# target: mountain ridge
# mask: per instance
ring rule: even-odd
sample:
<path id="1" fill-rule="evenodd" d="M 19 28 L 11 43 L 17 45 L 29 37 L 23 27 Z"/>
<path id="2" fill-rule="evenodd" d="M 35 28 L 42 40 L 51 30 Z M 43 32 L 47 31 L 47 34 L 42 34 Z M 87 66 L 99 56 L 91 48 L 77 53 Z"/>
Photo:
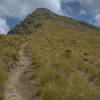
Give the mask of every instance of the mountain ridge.
<path id="1" fill-rule="evenodd" d="M 26 30 L 26 31 L 24 32 L 25 34 L 26 32 L 27 31 L 26 29 L 31 25 L 34 30 L 35 27 L 35 29 L 42 26 L 42 23 L 45 23 L 43 22 L 49 19 L 53 19 L 51 20 L 55 21 L 59 19 L 59 21 L 62 21 L 60 22 L 66 25 L 70 24 L 68 25 L 70 26 L 74 26 L 81 27 L 79 26 L 89 28 L 99 31 L 100 31 L 100 28 L 98 27 L 83 21 L 76 20 L 66 16 L 62 16 L 54 13 L 48 9 L 44 8 L 39 8 L 37 9 L 26 17 L 21 23 L 17 25 L 8 32 L 8 34 L 17 34 L 15 33 L 19 34 L 22 33 L 20 32 L 25 30 Z M 65 20 L 65 21 L 63 20 L 64 18 Z M 67 19 L 69 21 L 66 21 Z M 18 30 L 22 30 L 20 31 Z"/>

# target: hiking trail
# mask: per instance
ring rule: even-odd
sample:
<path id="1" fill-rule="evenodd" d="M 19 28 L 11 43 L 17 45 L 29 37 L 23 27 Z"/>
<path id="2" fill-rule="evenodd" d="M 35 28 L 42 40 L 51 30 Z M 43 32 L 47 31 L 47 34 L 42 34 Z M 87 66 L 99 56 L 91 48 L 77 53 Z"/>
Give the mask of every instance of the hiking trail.
<path id="1" fill-rule="evenodd" d="M 20 84 L 21 85 L 23 85 L 19 83 L 21 82 L 18 80 L 20 80 L 20 76 L 23 75 L 23 74 L 25 70 L 30 64 L 30 60 L 28 59 L 30 59 L 28 55 L 27 57 L 27 53 L 25 51 L 26 48 L 25 48 L 28 43 L 27 41 L 25 44 L 21 46 L 21 49 L 19 53 L 20 54 L 20 58 L 19 62 L 16 67 L 17 68 L 13 70 L 9 75 L 9 77 L 6 85 L 5 88 L 4 100 L 26 100 L 26 99 L 21 93 L 18 88 Z"/>

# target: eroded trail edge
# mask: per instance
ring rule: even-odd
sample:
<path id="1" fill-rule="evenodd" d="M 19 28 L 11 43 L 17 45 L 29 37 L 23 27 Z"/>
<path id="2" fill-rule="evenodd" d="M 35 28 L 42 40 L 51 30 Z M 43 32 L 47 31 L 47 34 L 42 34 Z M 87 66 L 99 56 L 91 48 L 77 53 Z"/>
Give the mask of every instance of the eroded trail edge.
<path id="1" fill-rule="evenodd" d="M 17 65 L 16 64 L 16 69 L 15 69 L 9 74 L 9 78 L 7 83 L 5 87 L 5 89 L 4 100 L 26 100 L 24 96 L 22 95 L 21 94 L 18 88 L 19 87 L 21 87 L 18 85 L 23 85 L 19 83 L 21 82 L 19 81 L 21 76 L 24 72 L 26 68 L 30 65 L 29 56 L 28 57 L 25 51 L 26 49 L 26 45 L 29 43 L 27 42 L 23 45 L 22 45 L 21 49 L 19 53 L 20 53 L 20 59 Z"/>

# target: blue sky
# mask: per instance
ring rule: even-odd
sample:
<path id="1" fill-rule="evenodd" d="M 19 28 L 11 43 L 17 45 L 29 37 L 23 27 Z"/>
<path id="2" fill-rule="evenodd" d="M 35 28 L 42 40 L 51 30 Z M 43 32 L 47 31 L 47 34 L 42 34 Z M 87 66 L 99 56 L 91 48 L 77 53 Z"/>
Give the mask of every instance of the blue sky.
<path id="1" fill-rule="evenodd" d="M 14 27 L 15 25 L 20 23 L 20 19 L 16 18 L 6 18 L 7 22 L 7 24 L 8 24 L 10 29 Z"/>
<path id="2" fill-rule="evenodd" d="M 61 6 L 63 11 L 66 16 L 69 16 L 73 18 L 78 20 L 82 20 L 90 23 L 94 23 L 95 21 L 93 14 L 94 13 L 82 7 L 80 3 L 78 2 L 69 2 L 67 3 L 62 3 Z"/>
<path id="3" fill-rule="evenodd" d="M 100 5 L 100 0 L 0 0 L 0 13 L 1 11 L 0 16 L 0 32 L 1 34 L 5 34 L 12 28 L 21 21 L 30 13 L 34 11 L 35 9 L 43 7 L 47 8 L 53 11 L 58 14 L 68 16 L 78 20 L 86 21 L 87 22 L 95 25 L 100 26 L 100 8 L 99 3 Z"/>

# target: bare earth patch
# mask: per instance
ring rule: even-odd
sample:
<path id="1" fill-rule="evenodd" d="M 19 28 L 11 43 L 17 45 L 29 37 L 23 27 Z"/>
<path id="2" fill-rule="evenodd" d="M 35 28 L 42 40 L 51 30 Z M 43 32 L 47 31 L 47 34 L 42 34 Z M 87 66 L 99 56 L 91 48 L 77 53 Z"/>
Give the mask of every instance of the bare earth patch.
<path id="1" fill-rule="evenodd" d="M 7 83 L 5 87 L 5 89 L 4 100 L 26 100 L 26 98 L 23 94 L 22 96 L 20 89 L 18 88 L 22 86 L 19 86 L 23 84 L 20 84 L 20 78 L 21 76 L 24 72 L 26 68 L 30 65 L 29 58 L 26 54 L 25 49 L 26 44 L 27 46 L 27 42 L 23 45 L 22 46 L 20 52 L 20 60 L 17 65 L 16 68 L 17 69 L 13 69 L 15 70 L 10 73 L 9 74 L 9 78 Z"/>

